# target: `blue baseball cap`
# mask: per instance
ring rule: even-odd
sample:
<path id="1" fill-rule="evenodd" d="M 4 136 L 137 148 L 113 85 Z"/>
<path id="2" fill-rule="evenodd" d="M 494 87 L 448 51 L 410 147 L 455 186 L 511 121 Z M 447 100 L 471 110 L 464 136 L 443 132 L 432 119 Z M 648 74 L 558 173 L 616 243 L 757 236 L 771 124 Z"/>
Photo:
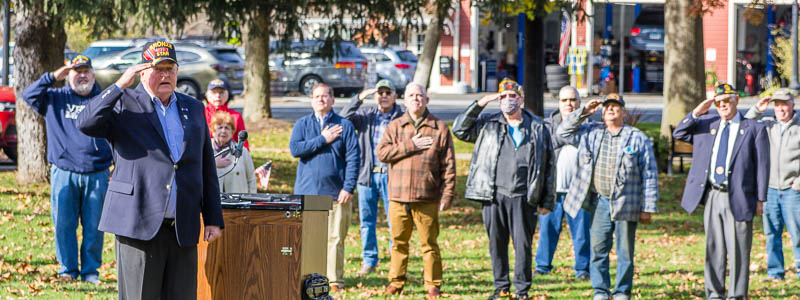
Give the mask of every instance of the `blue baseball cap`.
<path id="1" fill-rule="evenodd" d="M 215 88 L 222 88 L 226 90 L 228 90 L 227 84 L 222 80 L 220 79 L 217 79 L 213 80 L 208 83 L 207 90 L 212 90 Z"/>

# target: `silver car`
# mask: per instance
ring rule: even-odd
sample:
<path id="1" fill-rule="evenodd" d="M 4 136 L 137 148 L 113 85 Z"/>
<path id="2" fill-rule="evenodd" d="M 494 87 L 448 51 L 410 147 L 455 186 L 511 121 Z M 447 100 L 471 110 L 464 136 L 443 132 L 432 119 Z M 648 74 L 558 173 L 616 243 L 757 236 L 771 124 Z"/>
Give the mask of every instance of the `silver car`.
<path id="1" fill-rule="evenodd" d="M 244 62 L 233 47 L 228 46 L 212 45 L 201 47 L 191 43 L 175 43 L 177 58 L 180 65 L 176 90 L 183 93 L 199 99 L 203 97 L 208 83 L 213 80 L 219 78 L 227 82 L 232 95 L 243 94 L 243 81 Z M 119 52 L 100 56 L 93 59 L 93 64 L 97 83 L 104 88 L 116 81 L 128 67 L 140 63 L 142 48 L 136 47 Z"/>
<path id="2" fill-rule="evenodd" d="M 368 62 L 357 46 L 351 42 L 340 42 L 337 55 L 331 59 L 323 58 L 320 53 L 320 48 L 324 45 L 322 41 L 311 40 L 300 42 L 292 42 L 290 49 L 286 54 L 275 53 L 272 49 L 269 63 L 271 74 L 271 92 L 278 94 L 284 94 L 290 92 L 297 91 L 310 97 L 312 88 L 319 83 L 324 83 L 332 87 L 336 95 L 356 93 L 363 89 L 367 74 Z M 274 42 L 271 48 L 276 49 Z"/>
<path id="3" fill-rule="evenodd" d="M 388 79 L 393 83 L 400 94 L 402 94 L 406 85 L 412 81 L 417 65 L 418 59 L 411 51 L 405 50 L 395 50 L 388 48 L 361 47 L 361 52 L 366 56 L 370 63 L 370 71 L 375 64 L 375 74 L 369 74 L 368 77 L 372 77 L 376 82 L 382 79 Z"/>

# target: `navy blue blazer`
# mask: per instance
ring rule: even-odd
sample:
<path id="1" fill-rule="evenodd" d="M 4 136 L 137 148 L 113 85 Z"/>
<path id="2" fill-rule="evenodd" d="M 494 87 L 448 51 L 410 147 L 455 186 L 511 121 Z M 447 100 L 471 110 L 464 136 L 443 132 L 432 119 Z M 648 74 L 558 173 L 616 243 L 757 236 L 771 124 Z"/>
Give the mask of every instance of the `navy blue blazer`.
<path id="1" fill-rule="evenodd" d="M 107 139 L 112 147 L 113 160 L 115 165 L 106 195 L 99 226 L 99 230 L 134 239 L 149 240 L 155 236 L 164 220 L 172 177 L 176 177 L 177 193 L 175 224 L 179 246 L 192 246 L 197 244 L 200 234 L 200 215 L 202 214 L 204 224 L 224 227 L 214 155 L 202 103 L 187 95 L 176 93 L 179 116 L 184 128 L 183 153 L 178 162 L 172 160 L 161 125 L 150 97 L 141 84 L 135 90 L 127 89 L 121 91 L 113 84 L 89 102 L 79 116 L 77 121 L 79 130 L 89 136 Z"/>
<path id="2" fill-rule="evenodd" d="M 728 170 L 728 188 L 731 209 L 735 220 L 741 222 L 752 221 L 756 208 L 756 201 L 765 201 L 768 187 L 769 167 L 770 160 L 769 153 L 769 139 L 764 125 L 754 120 L 745 119 L 742 115 L 738 135 L 734 144 Z M 690 112 L 686 117 L 682 119 L 673 132 L 673 137 L 682 141 L 693 144 L 693 154 L 692 161 L 684 191 L 681 205 L 689 213 L 693 212 L 699 204 L 704 203 L 705 189 L 709 187 L 709 172 L 711 156 L 716 134 L 720 124 L 720 116 L 705 114 L 695 119 Z"/>

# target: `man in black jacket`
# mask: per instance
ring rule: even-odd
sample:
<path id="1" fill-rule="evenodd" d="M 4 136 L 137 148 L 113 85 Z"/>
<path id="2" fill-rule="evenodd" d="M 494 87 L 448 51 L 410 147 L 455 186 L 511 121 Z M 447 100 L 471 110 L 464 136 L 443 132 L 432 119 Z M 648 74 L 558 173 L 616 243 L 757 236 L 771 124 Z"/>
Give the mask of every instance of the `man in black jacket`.
<path id="1" fill-rule="evenodd" d="M 361 165 L 357 185 L 363 264 L 357 275 L 364 276 L 375 271 L 379 259 L 376 232 L 376 226 L 378 211 L 378 202 L 379 196 L 383 201 L 385 213 L 388 221 L 389 210 L 387 164 L 378 160 L 375 150 L 381 139 L 385 129 L 391 121 L 405 114 L 405 109 L 395 103 L 397 96 L 396 91 L 391 81 L 385 79 L 379 81 L 374 89 L 369 89 L 360 93 L 341 111 L 340 115 L 352 122 L 358 134 L 361 157 Z M 373 93 L 376 106 L 361 107 L 367 97 Z"/>
<path id="2" fill-rule="evenodd" d="M 453 127 L 454 134 L 458 139 L 475 144 L 466 185 L 465 198 L 482 202 L 483 219 L 490 241 L 490 251 L 493 269 L 495 292 L 489 299 L 509 296 L 508 237 L 512 236 L 516 255 L 514 283 L 518 299 L 527 299 L 532 279 L 531 261 L 532 243 L 537 217 L 537 207 L 540 214 L 546 214 L 553 209 L 553 166 L 551 140 L 550 134 L 542 120 L 521 107 L 523 100 L 522 86 L 515 82 L 507 79 L 500 82 L 499 93 L 485 96 L 468 107 L 466 111 L 458 116 Z M 479 115 L 487 104 L 498 99 L 502 113 Z"/>

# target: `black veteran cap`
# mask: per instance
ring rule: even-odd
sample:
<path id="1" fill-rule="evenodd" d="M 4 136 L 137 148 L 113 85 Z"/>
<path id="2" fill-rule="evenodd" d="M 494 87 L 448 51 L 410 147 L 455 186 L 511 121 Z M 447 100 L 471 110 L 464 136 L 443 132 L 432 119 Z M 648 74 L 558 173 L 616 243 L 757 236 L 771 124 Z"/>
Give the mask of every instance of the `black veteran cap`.
<path id="1" fill-rule="evenodd" d="M 168 60 L 178 64 L 176 56 L 176 52 L 173 44 L 165 41 L 155 41 L 145 44 L 144 49 L 142 53 L 142 62 L 145 63 L 150 62 L 154 66 L 163 61 Z"/>
<path id="2" fill-rule="evenodd" d="M 715 87 L 714 96 L 727 95 L 727 94 L 734 95 L 738 95 L 737 91 L 731 85 L 726 83 L 721 83 L 723 84 L 720 84 Z"/>
<path id="3" fill-rule="evenodd" d="M 91 61 L 91 59 L 83 55 L 78 55 L 72 59 L 71 63 L 74 67 L 75 69 L 86 66 L 90 68 L 92 68 Z"/>

